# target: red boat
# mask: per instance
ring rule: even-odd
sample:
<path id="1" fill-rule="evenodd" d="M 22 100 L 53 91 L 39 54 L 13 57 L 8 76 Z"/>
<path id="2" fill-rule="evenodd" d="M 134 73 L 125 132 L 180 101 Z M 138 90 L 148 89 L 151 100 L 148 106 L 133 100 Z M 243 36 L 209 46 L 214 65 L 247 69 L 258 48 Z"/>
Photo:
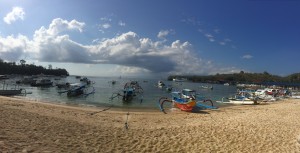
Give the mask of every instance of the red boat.
<path id="1" fill-rule="evenodd" d="M 169 102 L 173 104 L 173 106 L 178 108 L 183 111 L 190 112 L 194 110 L 195 109 L 215 109 L 218 107 L 214 107 L 212 101 L 208 99 L 205 99 L 201 102 L 197 102 L 195 96 L 190 96 L 192 97 L 186 98 L 187 97 L 182 98 L 183 96 L 181 92 L 172 92 L 172 99 L 169 99 L 165 97 L 160 98 L 159 103 L 158 101 L 160 110 L 166 114 L 165 109 L 164 111 L 163 105 L 165 102 Z M 202 103 L 208 103 L 211 105 L 205 105 Z"/>
<path id="2" fill-rule="evenodd" d="M 191 110 L 195 107 L 196 103 L 196 100 L 194 99 L 183 99 L 174 97 L 172 101 L 175 106 L 183 111 L 189 111 L 187 112 L 193 111 Z"/>

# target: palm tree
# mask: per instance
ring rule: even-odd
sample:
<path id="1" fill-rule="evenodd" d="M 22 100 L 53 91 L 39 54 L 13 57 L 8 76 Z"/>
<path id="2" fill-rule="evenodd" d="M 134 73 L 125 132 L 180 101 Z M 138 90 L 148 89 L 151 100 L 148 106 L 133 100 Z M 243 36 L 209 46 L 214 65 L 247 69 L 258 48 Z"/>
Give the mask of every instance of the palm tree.
<path id="1" fill-rule="evenodd" d="M 20 62 L 22 66 L 24 66 L 26 62 L 24 59 L 21 59 Z"/>

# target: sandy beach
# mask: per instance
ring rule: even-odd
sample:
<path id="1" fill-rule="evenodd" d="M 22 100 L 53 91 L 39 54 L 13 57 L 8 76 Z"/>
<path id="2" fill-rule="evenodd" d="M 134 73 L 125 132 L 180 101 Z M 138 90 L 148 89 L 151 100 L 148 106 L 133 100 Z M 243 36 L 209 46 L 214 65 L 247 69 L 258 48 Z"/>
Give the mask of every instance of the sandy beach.
<path id="1" fill-rule="evenodd" d="M 0 153 L 31 152 L 90 152 L 192 152 L 293 152 L 300 152 L 300 100 L 286 100 L 277 102 L 254 105 L 227 107 L 221 108 L 217 110 L 205 110 L 198 113 L 191 113 L 179 111 L 173 111 L 167 114 L 163 114 L 159 109 L 150 111 L 130 111 L 128 116 L 127 110 L 117 110 L 113 108 L 106 110 L 106 108 L 75 107 L 45 103 L 5 97 L 0 97 Z M 128 129 L 125 128 L 126 120 L 128 124 Z"/>

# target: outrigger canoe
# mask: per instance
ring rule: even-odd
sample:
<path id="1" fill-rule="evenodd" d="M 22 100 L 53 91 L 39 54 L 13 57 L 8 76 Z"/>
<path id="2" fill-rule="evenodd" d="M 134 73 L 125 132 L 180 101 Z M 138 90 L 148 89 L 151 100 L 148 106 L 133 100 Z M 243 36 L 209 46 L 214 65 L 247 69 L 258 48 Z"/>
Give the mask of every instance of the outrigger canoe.
<path id="1" fill-rule="evenodd" d="M 160 110 L 166 114 L 166 113 L 163 106 L 165 102 L 169 102 L 173 104 L 173 107 L 176 107 L 183 111 L 190 112 L 197 109 L 217 109 L 217 107 L 213 106 L 213 102 L 209 99 L 205 99 L 202 101 L 197 101 L 196 98 L 191 98 L 193 97 L 188 98 L 182 98 L 182 93 L 180 92 L 172 92 L 172 99 L 171 99 L 164 97 L 160 98 L 158 102 L 158 103 Z M 194 97 L 196 96 L 192 96 Z"/>

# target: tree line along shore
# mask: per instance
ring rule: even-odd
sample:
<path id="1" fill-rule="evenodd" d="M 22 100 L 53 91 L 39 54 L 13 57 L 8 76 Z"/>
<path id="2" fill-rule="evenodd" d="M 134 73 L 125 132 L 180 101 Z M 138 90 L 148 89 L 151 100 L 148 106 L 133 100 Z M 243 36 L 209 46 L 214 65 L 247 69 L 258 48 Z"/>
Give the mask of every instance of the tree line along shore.
<path id="1" fill-rule="evenodd" d="M 195 75 L 172 75 L 168 76 L 168 80 L 172 80 L 178 78 L 183 78 L 187 80 L 188 81 L 206 83 L 222 84 L 227 83 L 234 85 L 242 83 L 249 84 L 256 84 L 269 85 L 290 86 L 295 86 L 300 87 L 300 73 L 295 73 L 284 77 L 276 75 L 273 75 L 265 71 L 266 72 L 260 73 L 246 73 L 243 71 L 239 72 L 241 73 L 225 74 L 220 74 L 203 76 Z"/>
<path id="2" fill-rule="evenodd" d="M 51 64 L 48 65 L 48 68 L 43 67 L 41 66 L 37 66 L 33 64 L 26 64 L 26 61 L 24 60 L 20 60 L 20 64 L 16 64 L 16 62 L 6 62 L 1 59 L 0 60 L 0 75 L 8 75 L 12 74 L 25 75 L 37 75 L 42 74 L 46 75 L 63 76 L 69 76 L 69 74 L 67 70 L 66 69 L 58 68 L 53 69 Z"/>

